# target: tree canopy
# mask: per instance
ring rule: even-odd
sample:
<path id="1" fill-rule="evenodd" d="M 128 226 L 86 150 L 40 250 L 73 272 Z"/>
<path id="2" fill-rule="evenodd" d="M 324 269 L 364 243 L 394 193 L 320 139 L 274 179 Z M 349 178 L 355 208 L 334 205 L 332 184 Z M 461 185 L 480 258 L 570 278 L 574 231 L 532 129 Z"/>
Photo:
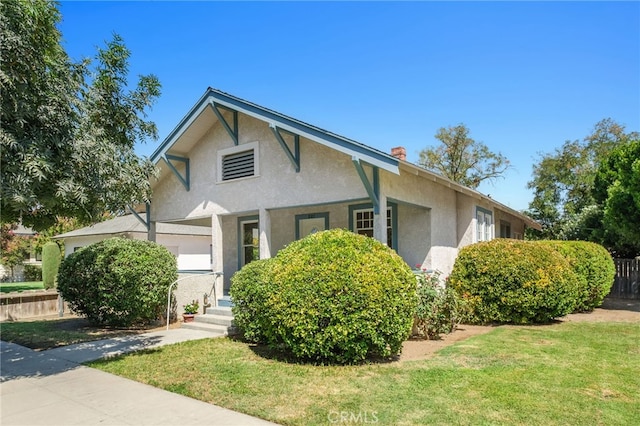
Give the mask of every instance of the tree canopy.
<path id="1" fill-rule="evenodd" d="M 136 88 L 129 90 L 127 76 L 130 53 L 121 37 L 114 35 L 104 48 L 99 48 L 94 60 L 71 61 L 61 44 L 61 34 L 57 28 L 61 17 L 56 4 L 45 0 L 0 2 L 0 88 L 2 95 L 0 115 L 1 173 L 2 223 L 20 222 L 36 230 L 46 229 L 55 223 L 57 216 L 76 218 L 82 223 L 92 222 L 105 212 L 122 211 L 127 205 L 148 202 L 150 194 L 149 176 L 155 172 L 152 163 L 135 155 L 134 143 L 157 137 L 156 125 L 146 119 L 146 112 L 160 94 L 160 84 L 154 75 L 140 76 Z"/>
<path id="2" fill-rule="evenodd" d="M 567 141 L 552 153 L 542 154 L 539 161 L 533 168 L 533 179 L 528 183 L 528 187 L 534 190 L 534 198 L 529 205 L 528 214 L 542 224 L 543 231 L 534 237 L 556 239 L 579 239 L 601 243 L 618 255 L 629 256 L 640 252 L 622 239 L 617 229 L 615 217 L 623 211 L 619 201 L 630 202 L 628 187 L 636 182 L 626 171 L 636 167 L 631 159 L 635 151 L 633 141 L 638 140 L 640 135 L 636 132 L 626 132 L 625 127 L 610 119 L 604 119 L 596 124 L 592 133 L 582 140 Z M 623 214 L 630 219 L 637 216 L 628 210 Z M 609 200 L 610 191 L 617 195 Z M 628 208 L 634 208 L 629 203 Z"/>
<path id="3" fill-rule="evenodd" d="M 623 144 L 613 150 L 601 164 L 596 174 L 593 193 L 597 205 L 602 206 L 604 239 L 609 245 L 617 247 L 618 251 L 632 254 L 640 254 L 640 140 L 635 140 Z"/>
<path id="4" fill-rule="evenodd" d="M 461 184 L 474 189 L 478 187 L 482 181 L 495 179 L 502 176 L 505 171 L 509 168 L 510 164 L 508 159 L 499 153 L 494 153 L 484 144 L 469 137 L 469 129 L 464 124 L 440 128 L 435 136 L 442 144 L 424 149 L 420 153 L 419 164 L 429 170 L 433 171 Z"/>

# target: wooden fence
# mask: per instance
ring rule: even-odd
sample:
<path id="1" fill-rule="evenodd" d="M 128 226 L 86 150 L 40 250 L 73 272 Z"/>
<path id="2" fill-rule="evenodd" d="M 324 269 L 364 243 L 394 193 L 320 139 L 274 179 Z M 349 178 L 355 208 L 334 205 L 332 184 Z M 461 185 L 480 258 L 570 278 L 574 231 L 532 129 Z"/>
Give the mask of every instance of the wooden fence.
<path id="1" fill-rule="evenodd" d="M 640 299 L 640 259 L 615 259 L 616 271 L 616 276 L 613 285 L 609 294 L 609 297 L 626 299 Z"/>

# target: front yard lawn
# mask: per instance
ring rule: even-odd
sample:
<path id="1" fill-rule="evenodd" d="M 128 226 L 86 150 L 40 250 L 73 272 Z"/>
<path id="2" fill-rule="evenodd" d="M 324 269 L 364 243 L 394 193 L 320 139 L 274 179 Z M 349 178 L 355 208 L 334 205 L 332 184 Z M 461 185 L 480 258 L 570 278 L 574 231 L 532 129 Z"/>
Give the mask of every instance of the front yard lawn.
<path id="1" fill-rule="evenodd" d="M 43 290 L 44 286 L 42 281 L 38 281 L 34 282 L 12 282 L 0 283 L 0 293 L 14 292 L 18 292 L 28 290 Z"/>
<path id="2" fill-rule="evenodd" d="M 504 326 L 446 348 L 431 358 L 423 360 L 341 367 L 293 364 L 261 356 L 263 349 L 228 339 L 213 339 L 193 341 L 89 364 L 93 367 L 174 392 L 283 424 L 298 425 L 345 423 L 371 423 L 401 425 L 422 424 L 519 424 L 523 425 L 576 424 L 635 424 L 640 416 L 640 326 L 635 323 L 587 322 L 565 322 L 547 326 L 525 327 Z"/>

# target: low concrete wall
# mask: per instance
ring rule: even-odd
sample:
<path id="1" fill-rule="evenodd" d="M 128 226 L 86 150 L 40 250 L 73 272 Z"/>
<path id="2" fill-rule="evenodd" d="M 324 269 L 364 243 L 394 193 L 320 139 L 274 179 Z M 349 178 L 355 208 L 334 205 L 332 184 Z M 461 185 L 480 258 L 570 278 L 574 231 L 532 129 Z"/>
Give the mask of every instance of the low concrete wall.
<path id="1" fill-rule="evenodd" d="M 59 296 L 57 290 L 47 290 L 45 291 L 32 291 L 16 292 L 0 294 L 0 321 L 15 321 L 28 318 L 56 315 L 59 313 Z M 64 303 L 63 312 L 68 311 L 68 307 Z"/>
<path id="2" fill-rule="evenodd" d="M 193 300 L 197 300 L 199 304 L 199 313 L 204 313 L 205 307 L 205 303 L 204 296 L 210 294 L 209 302 L 212 306 L 216 303 L 214 297 L 222 297 L 222 279 L 218 277 L 218 284 L 216 287 L 216 292 L 211 291 L 214 284 L 215 276 L 196 272 L 191 273 L 187 272 L 181 272 L 177 275 L 179 280 L 174 289 L 174 298 L 175 302 L 172 311 L 177 315 L 177 319 L 182 320 L 183 306 L 189 303 Z"/>

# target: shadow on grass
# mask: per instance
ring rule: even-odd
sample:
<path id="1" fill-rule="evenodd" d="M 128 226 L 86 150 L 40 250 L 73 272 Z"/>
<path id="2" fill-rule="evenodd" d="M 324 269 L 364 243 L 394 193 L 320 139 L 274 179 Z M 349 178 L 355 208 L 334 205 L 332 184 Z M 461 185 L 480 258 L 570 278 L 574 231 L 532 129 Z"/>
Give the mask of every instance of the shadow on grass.
<path id="1" fill-rule="evenodd" d="M 246 340 L 240 335 L 228 336 L 231 340 L 245 344 L 253 352 L 260 357 L 266 359 L 289 364 L 323 366 L 334 366 L 334 367 L 359 365 L 382 364 L 387 364 L 399 361 L 400 355 L 385 358 L 381 357 L 369 357 L 359 362 L 342 364 L 326 360 L 306 359 L 297 357 L 283 347 L 279 348 L 274 348 L 264 344 L 259 344 Z"/>

